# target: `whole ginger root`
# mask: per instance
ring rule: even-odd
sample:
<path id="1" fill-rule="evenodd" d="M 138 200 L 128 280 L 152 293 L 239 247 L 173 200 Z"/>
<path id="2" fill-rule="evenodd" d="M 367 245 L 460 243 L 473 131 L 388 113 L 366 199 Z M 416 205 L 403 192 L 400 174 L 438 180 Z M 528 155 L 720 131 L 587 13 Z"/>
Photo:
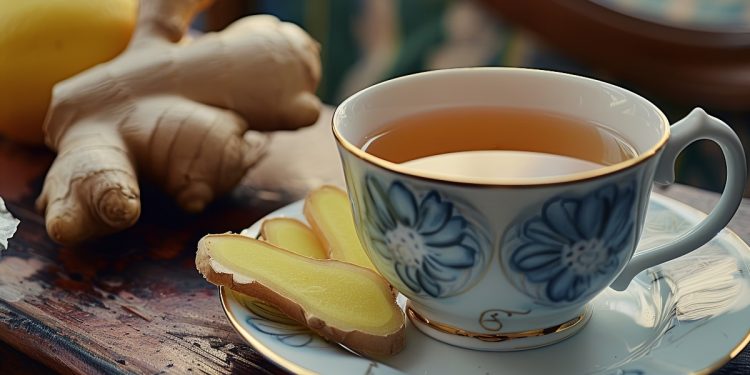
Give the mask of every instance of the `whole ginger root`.
<path id="1" fill-rule="evenodd" d="M 52 239 L 62 244 L 73 244 L 121 230 L 135 224 L 140 214 L 140 196 L 137 174 L 142 174 L 162 187 L 186 211 L 199 212 L 215 197 L 232 189 L 245 173 L 264 154 L 264 137 L 244 137 L 246 130 L 270 131 L 294 129 L 314 123 L 320 111 L 320 103 L 314 92 L 320 77 L 319 46 L 301 28 L 269 16 L 250 16 L 237 21 L 221 32 L 207 34 L 191 41 L 182 38 L 195 14 L 210 4 L 213 0 L 141 0 L 137 27 L 128 48 L 119 56 L 56 85 L 44 127 L 46 144 L 59 153 L 46 177 L 37 207 L 45 212 L 47 231 Z"/>

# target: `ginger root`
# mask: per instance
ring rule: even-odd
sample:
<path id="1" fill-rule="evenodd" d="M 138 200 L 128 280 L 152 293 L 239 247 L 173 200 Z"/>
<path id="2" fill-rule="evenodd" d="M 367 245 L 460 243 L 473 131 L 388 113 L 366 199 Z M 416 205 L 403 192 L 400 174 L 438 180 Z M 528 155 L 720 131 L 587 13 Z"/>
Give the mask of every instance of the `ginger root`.
<path id="1" fill-rule="evenodd" d="M 329 258 L 357 265 L 378 272 L 366 253 L 359 239 L 355 225 L 350 201 L 346 192 L 336 187 L 326 185 L 313 190 L 306 196 L 303 211 L 305 217 L 320 241 L 326 249 Z"/>
<path id="2" fill-rule="evenodd" d="M 279 217 L 264 220 L 261 227 L 261 236 L 263 240 L 273 245 L 287 250 L 303 256 L 318 259 L 327 259 L 327 253 L 314 232 L 308 226 L 297 219 L 285 217 Z"/>
<path id="3" fill-rule="evenodd" d="M 405 345 L 405 321 L 403 313 L 394 300 L 388 283 L 376 272 L 349 263 L 333 260 L 322 260 L 310 258 L 279 248 L 266 242 L 234 234 L 205 235 L 199 242 L 196 257 L 196 268 L 210 282 L 256 298 L 275 307 L 296 321 L 305 325 L 328 340 L 340 343 L 352 350 L 369 356 L 383 356 L 397 354 Z"/>
<path id="4" fill-rule="evenodd" d="M 185 211 L 198 212 L 217 196 L 230 190 L 263 153 L 266 138 L 242 136 L 250 128 L 260 131 L 291 130 L 314 123 L 320 111 L 320 103 L 314 92 L 320 77 L 319 46 L 302 29 L 269 16 L 252 16 L 241 19 L 220 32 L 207 34 L 188 42 L 184 35 L 194 15 L 213 0 L 142 0 L 135 32 L 127 49 L 119 56 L 56 85 L 44 127 L 46 144 L 59 153 L 46 177 L 37 207 L 45 212 L 47 230 L 51 238 L 63 244 L 73 244 L 121 230 L 134 224 L 140 214 L 140 195 L 137 177 L 139 173 L 161 186 Z"/>

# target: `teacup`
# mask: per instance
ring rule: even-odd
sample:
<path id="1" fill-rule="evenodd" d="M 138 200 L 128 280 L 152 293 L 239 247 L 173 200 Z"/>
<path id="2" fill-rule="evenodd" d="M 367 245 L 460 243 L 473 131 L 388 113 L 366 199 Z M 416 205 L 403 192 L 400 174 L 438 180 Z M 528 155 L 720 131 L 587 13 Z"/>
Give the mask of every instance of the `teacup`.
<path id="1" fill-rule="evenodd" d="M 744 152 L 736 134 L 722 122 L 697 108 L 672 127 L 658 107 L 635 93 L 601 81 L 555 72 L 510 68 L 468 68 L 427 72 L 398 78 L 369 87 L 351 96 L 334 111 L 333 131 L 338 144 L 359 237 L 375 267 L 407 300 L 407 314 L 414 325 L 427 335 L 450 344 L 471 349 L 501 351 L 527 349 L 555 343 L 578 332 L 592 316 L 589 302 L 607 287 L 624 291 L 634 276 L 645 269 L 683 255 L 705 244 L 729 222 L 741 201 L 747 173 Z M 635 149 L 635 155 L 617 163 L 581 172 L 538 178 L 471 178 L 441 175 L 382 159 L 362 149 L 365 139 L 397 120 L 430 110 L 473 107 L 513 108 L 565 115 L 602 125 L 622 136 Z M 640 236 L 653 183 L 673 183 L 675 158 L 689 143 L 706 138 L 720 145 L 726 159 L 727 181 L 720 201 L 707 218 L 683 236 L 661 246 L 634 254 Z"/>

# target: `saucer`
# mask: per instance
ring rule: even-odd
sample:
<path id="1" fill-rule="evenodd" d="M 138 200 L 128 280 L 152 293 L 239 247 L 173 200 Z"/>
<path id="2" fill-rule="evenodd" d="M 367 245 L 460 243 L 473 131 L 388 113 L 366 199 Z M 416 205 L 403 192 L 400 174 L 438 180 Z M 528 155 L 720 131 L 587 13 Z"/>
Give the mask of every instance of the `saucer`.
<path id="1" fill-rule="evenodd" d="M 750 339 L 750 247 L 726 228 L 706 245 L 690 254 L 645 271 L 638 275 L 624 293 L 607 289 L 592 301 L 593 314 L 587 325 L 573 337 L 543 348 L 513 352 L 485 352 L 468 350 L 448 345 L 424 335 L 407 320 L 406 348 L 394 357 L 375 360 L 361 357 L 324 340 L 268 306 L 226 289 L 220 291 L 222 305 L 233 327 L 258 351 L 281 367 L 294 373 L 355 374 L 507 374 L 530 373 L 633 375 L 660 374 L 710 373 L 741 352 Z M 688 230 L 705 215 L 697 210 L 665 197 L 653 193 L 639 248 L 648 248 L 672 239 Z M 286 216 L 304 220 L 302 212 L 303 202 L 299 201 L 271 213 L 268 217 Z M 249 236 L 256 237 L 261 226 L 259 221 L 242 233 Z M 403 307 L 406 299 L 399 295 L 399 303 Z"/>

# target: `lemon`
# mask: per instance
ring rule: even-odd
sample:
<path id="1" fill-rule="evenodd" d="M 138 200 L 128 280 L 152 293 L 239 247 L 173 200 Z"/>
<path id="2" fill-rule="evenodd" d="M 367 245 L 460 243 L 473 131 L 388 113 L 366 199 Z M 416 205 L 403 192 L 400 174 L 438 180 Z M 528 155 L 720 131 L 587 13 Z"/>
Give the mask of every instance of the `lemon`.
<path id="1" fill-rule="evenodd" d="M 42 126 L 54 84 L 97 64 L 111 59 L 116 56 L 126 47 L 135 26 L 138 1 L 134 0 L 0 0 L 0 136 L 23 143 L 39 144 L 43 142 Z"/>

